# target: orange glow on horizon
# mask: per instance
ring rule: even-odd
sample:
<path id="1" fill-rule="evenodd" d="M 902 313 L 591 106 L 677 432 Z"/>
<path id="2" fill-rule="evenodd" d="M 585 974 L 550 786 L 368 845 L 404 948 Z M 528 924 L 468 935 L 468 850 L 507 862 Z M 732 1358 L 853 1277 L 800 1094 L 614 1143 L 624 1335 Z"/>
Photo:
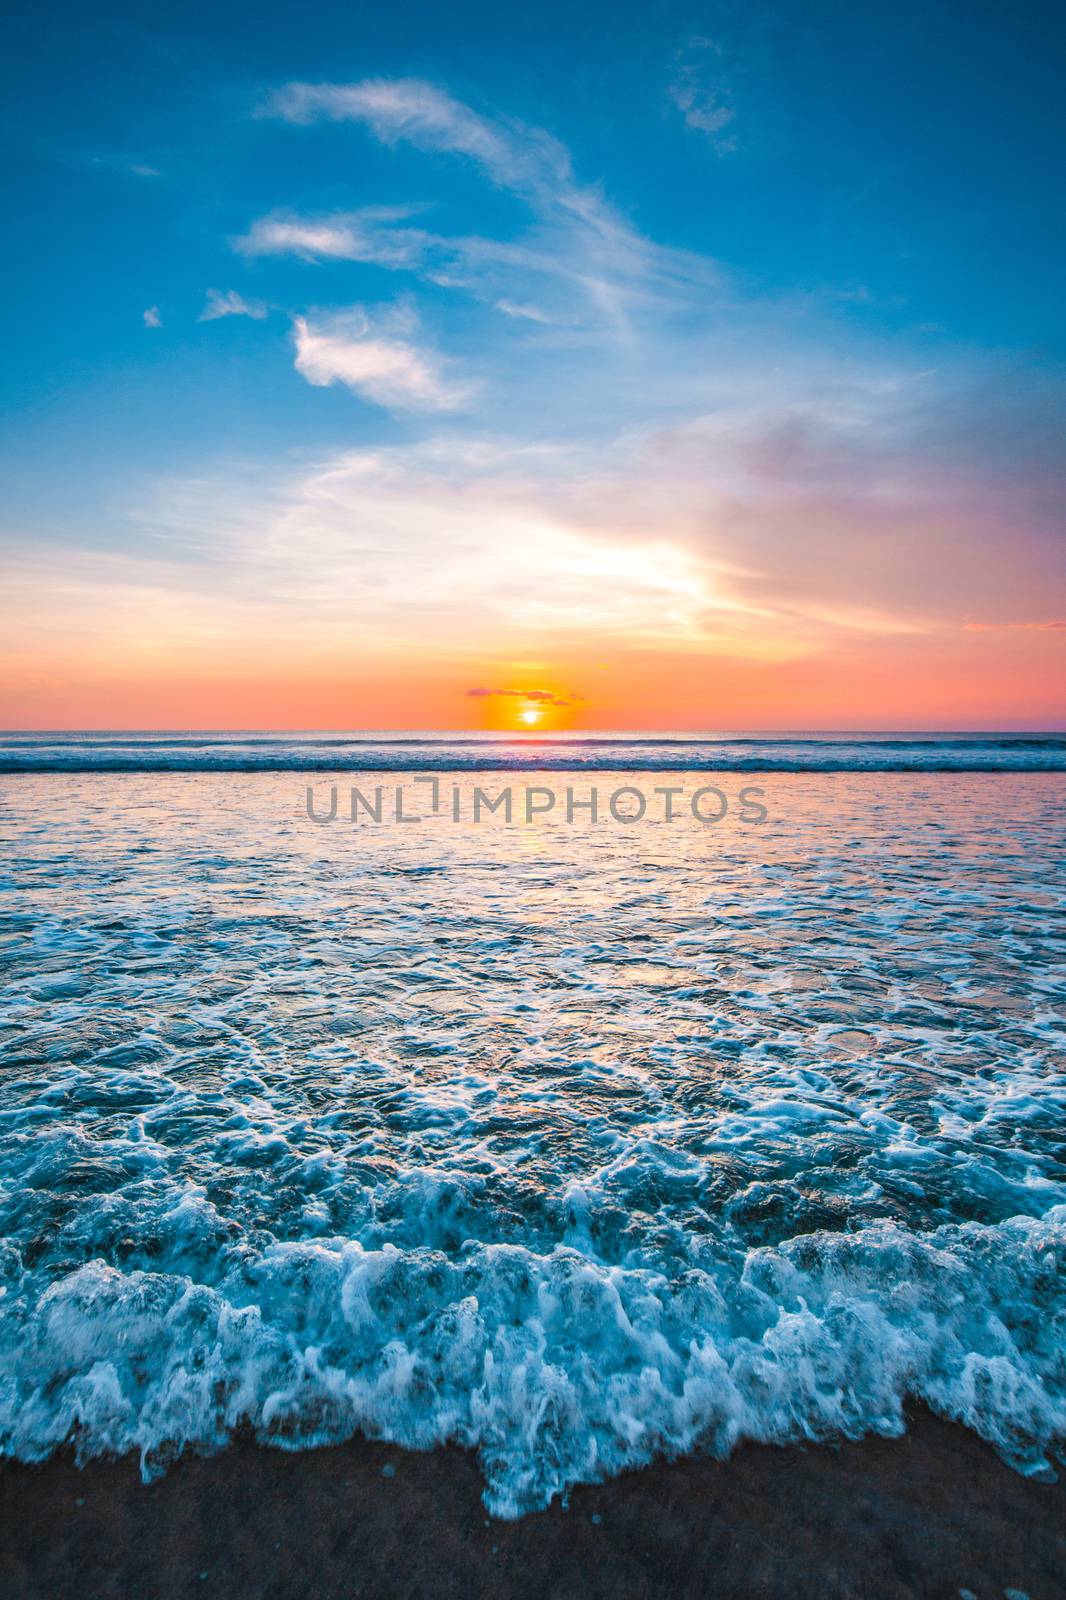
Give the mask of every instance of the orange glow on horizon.
<path id="1" fill-rule="evenodd" d="M 922 635 L 853 638 L 787 661 L 742 659 L 723 651 L 616 648 L 605 667 L 601 643 L 582 653 L 560 647 L 549 660 L 522 663 L 433 653 L 372 660 L 325 650 L 316 656 L 296 649 L 194 650 L 50 649 L 0 656 L 0 729 L 477 730 L 531 734 L 630 729 L 695 731 L 831 729 L 1060 729 L 1065 721 L 1061 686 L 1066 680 L 1066 631 L 1001 632 L 946 629 Z"/>

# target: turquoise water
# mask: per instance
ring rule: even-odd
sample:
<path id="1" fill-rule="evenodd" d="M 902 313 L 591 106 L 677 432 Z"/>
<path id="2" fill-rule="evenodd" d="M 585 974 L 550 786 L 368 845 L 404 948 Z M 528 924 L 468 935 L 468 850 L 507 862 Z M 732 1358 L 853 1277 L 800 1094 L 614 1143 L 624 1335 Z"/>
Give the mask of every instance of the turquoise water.
<path id="1" fill-rule="evenodd" d="M 82 1455 L 135 1449 L 152 1476 L 184 1449 L 219 1449 L 244 1424 L 269 1443 L 296 1449 L 366 1431 L 420 1449 L 451 1439 L 479 1450 L 491 1510 L 515 1516 L 574 1484 L 698 1446 L 726 1454 L 739 1438 L 779 1440 L 900 1431 L 909 1396 L 977 1430 L 1023 1472 L 1048 1472 L 1066 1434 L 1066 1128 L 1063 781 L 1054 771 L 763 772 L 764 823 L 742 821 L 737 767 L 706 777 L 665 746 L 649 784 L 717 783 L 730 802 L 720 824 L 702 826 L 683 803 L 675 820 L 566 822 L 561 805 L 529 823 L 470 817 L 475 774 L 439 769 L 449 803 L 418 825 L 309 821 L 306 783 L 323 799 L 344 770 L 21 773 L 0 782 L 0 1448 L 36 1460 L 71 1438 Z M 595 767 L 601 791 L 642 783 L 638 767 Z M 520 783 L 567 784 L 527 756 Z"/>

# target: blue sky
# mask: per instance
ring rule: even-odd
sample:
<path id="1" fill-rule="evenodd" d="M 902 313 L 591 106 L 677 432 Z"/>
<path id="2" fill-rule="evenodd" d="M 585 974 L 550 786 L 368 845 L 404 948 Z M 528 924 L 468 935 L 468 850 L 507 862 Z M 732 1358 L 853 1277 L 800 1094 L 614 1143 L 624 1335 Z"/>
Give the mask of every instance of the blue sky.
<path id="1" fill-rule="evenodd" d="M 874 9 L 819 4 L 755 6 L 228 6 L 52 8 L 8 21 L 1 126 L 11 243 L 2 263 L 10 325 L 0 386 L 6 502 L 1 531 L 16 580 L 14 676 L 29 718 L 63 716 L 57 638 L 72 640 L 105 686 L 108 643 L 128 636 L 131 671 L 168 667 L 244 630 L 251 662 L 268 631 L 297 643 L 312 630 L 380 666 L 402 640 L 434 638 L 442 661 L 529 662 L 548 675 L 580 670 L 576 640 L 598 629 L 619 650 L 777 661 L 850 659 L 859 633 L 876 655 L 888 634 L 912 654 L 940 630 L 1011 631 L 1010 661 L 1021 633 L 1060 633 L 1050 594 L 1063 572 L 1055 509 L 1061 485 L 1064 23 L 1052 7 L 910 6 Z M 130 620 L 147 606 L 158 618 L 158 658 Z M 522 546 L 544 537 L 544 577 L 527 571 Z M 966 671 L 966 652 L 938 640 L 948 677 Z M 49 592 L 57 558 L 70 570 L 62 596 Z M 508 550 L 483 583 L 487 545 Z"/>

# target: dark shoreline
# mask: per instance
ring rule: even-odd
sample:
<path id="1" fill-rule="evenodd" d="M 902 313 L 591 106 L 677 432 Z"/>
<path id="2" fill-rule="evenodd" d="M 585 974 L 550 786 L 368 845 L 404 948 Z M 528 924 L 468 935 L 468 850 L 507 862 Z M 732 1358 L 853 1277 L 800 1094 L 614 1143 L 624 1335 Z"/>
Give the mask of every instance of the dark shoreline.
<path id="1" fill-rule="evenodd" d="M 1000 1600 L 1008 1588 L 1038 1600 L 1066 1597 L 1066 1482 L 1047 1484 L 1021 1478 L 970 1432 L 924 1413 L 914 1415 L 905 1438 L 808 1448 L 740 1447 L 727 1463 L 690 1457 L 573 1491 L 569 1504 L 510 1523 L 489 1519 L 481 1501 L 481 1480 L 474 1457 L 451 1448 L 420 1455 L 361 1439 L 333 1448 L 289 1454 L 238 1441 L 220 1456 L 183 1459 L 160 1481 L 146 1488 L 132 1459 L 96 1461 L 79 1470 L 68 1453 L 39 1466 L 0 1464 L 0 1593 L 8 1600 L 159 1600 L 207 1595 L 235 1600 L 396 1600 L 401 1597 L 639 1600 L 649 1596 L 711 1600 L 902 1600 L 906 1597 L 955 1600 L 965 1588 L 980 1600 Z"/>

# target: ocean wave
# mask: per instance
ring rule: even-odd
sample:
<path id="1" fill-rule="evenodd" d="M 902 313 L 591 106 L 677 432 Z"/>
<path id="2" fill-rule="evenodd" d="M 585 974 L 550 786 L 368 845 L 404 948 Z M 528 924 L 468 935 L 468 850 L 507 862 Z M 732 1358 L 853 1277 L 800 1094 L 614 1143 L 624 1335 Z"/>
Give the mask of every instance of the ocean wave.
<path id="1" fill-rule="evenodd" d="M 538 737 L 310 735 L 156 735 L 11 735 L 0 738 L 0 774 L 28 773 L 131 772 L 468 772 L 521 770 L 787 772 L 869 772 L 1066 771 L 1066 738 L 1060 735 L 812 736 L 699 737 L 626 735 L 542 736 Z"/>
<path id="2" fill-rule="evenodd" d="M 749 1252 L 734 1272 L 692 1266 L 678 1274 L 605 1266 L 570 1248 L 541 1255 L 516 1246 L 471 1244 L 455 1258 L 432 1250 L 364 1249 L 358 1242 L 335 1239 L 280 1244 L 240 1260 L 213 1286 L 166 1271 L 123 1271 L 96 1260 L 58 1280 L 35 1302 L 10 1284 L 0 1323 L 0 1449 L 33 1461 L 72 1439 L 82 1460 L 103 1452 L 138 1452 L 148 1480 L 184 1449 L 217 1450 L 243 1425 L 265 1443 L 292 1449 L 341 1441 L 357 1432 L 417 1449 L 453 1442 L 477 1450 L 486 1478 L 486 1503 L 495 1514 L 509 1518 L 543 1506 L 573 1486 L 701 1447 L 723 1457 L 742 1439 L 774 1443 L 902 1432 L 908 1398 L 968 1425 L 1027 1473 L 1050 1470 L 1049 1449 L 1066 1435 L 1066 1207 L 1044 1219 L 946 1227 L 924 1236 L 884 1223 L 850 1236 L 816 1234 Z"/>

